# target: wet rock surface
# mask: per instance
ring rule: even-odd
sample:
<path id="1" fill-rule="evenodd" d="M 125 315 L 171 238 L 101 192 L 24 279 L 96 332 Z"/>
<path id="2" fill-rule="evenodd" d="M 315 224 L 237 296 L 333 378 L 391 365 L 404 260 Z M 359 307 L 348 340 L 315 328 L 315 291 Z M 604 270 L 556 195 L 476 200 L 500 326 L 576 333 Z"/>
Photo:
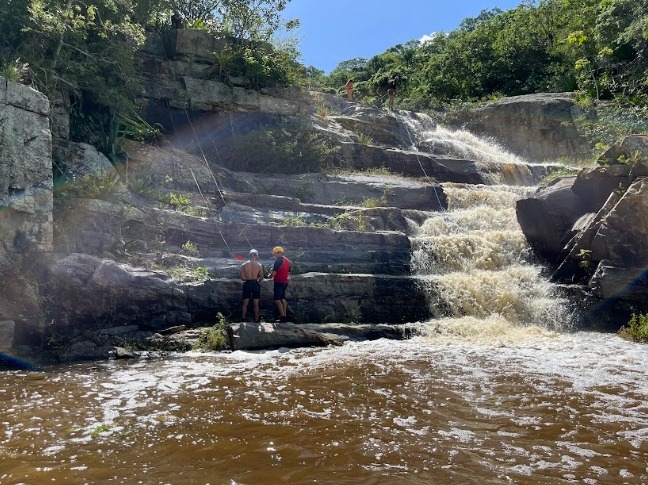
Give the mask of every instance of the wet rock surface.
<path id="1" fill-rule="evenodd" d="M 648 311 L 646 295 L 646 267 L 648 263 L 648 219 L 648 179 L 643 175 L 643 167 L 647 166 L 648 137 L 632 135 L 602 156 L 602 162 L 609 163 L 612 159 L 616 164 L 582 169 L 576 177 L 564 178 L 549 186 L 540 188 L 532 198 L 518 201 L 517 216 L 528 241 L 535 247 L 536 251 L 550 262 L 554 269 L 553 280 L 563 283 L 586 285 L 598 303 L 587 307 L 590 319 L 627 324 L 630 313 Z"/>

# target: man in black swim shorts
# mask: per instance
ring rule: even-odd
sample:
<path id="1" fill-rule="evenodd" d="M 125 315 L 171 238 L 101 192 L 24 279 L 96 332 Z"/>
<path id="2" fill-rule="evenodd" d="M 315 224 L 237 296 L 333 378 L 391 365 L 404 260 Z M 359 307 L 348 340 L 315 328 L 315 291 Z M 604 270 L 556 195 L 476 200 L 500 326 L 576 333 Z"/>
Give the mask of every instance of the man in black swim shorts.
<path id="1" fill-rule="evenodd" d="M 241 311 L 242 321 L 245 321 L 246 317 L 249 300 L 252 299 L 253 303 L 254 321 L 258 323 L 260 321 L 259 306 L 261 287 L 260 283 L 263 279 L 263 266 L 258 260 L 259 258 L 257 250 L 252 249 L 249 254 L 249 260 L 244 263 L 241 267 L 240 276 L 241 280 L 244 281 L 242 295 L 242 306 Z"/>

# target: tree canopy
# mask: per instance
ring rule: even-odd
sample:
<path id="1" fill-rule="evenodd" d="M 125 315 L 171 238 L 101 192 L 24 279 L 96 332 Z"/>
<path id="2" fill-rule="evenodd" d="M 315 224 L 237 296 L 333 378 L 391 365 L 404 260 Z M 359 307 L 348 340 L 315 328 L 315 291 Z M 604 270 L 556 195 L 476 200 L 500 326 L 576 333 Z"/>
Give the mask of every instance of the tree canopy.
<path id="1" fill-rule="evenodd" d="M 297 27 L 297 21 L 285 21 L 280 14 L 290 0 L 3 0 L 0 4 L 0 74 L 11 79 L 30 83 L 52 98 L 70 100 L 73 120 L 83 120 L 83 130 L 87 135 L 90 130 L 99 136 L 114 131 L 116 119 L 137 119 L 137 109 L 134 101 L 141 92 L 139 62 L 136 52 L 145 40 L 145 31 L 153 29 L 168 30 L 172 12 L 178 12 L 183 18 L 186 26 L 216 29 L 220 32 L 241 40 L 246 49 L 244 54 L 256 62 L 256 57 L 268 54 L 253 52 L 254 42 L 268 41 L 278 29 Z M 293 64 L 298 54 L 295 50 L 283 49 L 266 62 Z"/>
<path id="2" fill-rule="evenodd" d="M 591 99 L 622 99 L 631 103 L 648 105 L 648 0 L 525 0 L 516 8 L 506 11 L 498 9 L 484 10 L 477 17 L 465 19 L 455 31 L 438 33 L 424 42 L 414 41 L 394 47 L 368 60 L 354 59 L 340 63 L 327 77 L 325 85 L 340 90 L 346 77 L 353 77 L 361 87 L 357 94 L 361 100 L 363 96 L 370 101 L 381 97 L 385 89 L 385 80 L 396 76 L 400 78 L 399 93 L 402 107 L 424 108 L 449 100 L 472 100 L 545 91 L 578 91 Z"/>

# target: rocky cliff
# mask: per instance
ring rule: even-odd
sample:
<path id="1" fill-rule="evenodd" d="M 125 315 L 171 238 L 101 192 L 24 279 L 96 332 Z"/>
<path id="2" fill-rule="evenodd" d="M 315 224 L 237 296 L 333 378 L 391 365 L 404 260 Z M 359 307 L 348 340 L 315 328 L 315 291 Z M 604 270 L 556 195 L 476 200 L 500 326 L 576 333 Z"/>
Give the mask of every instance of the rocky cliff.
<path id="1" fill-rule="evenodd" d="M 518 219 L 529 242 L 550 264 L 554 271 L 552 279 L 557 282 L 580 287 L 588 297 L 581 300 L 582 314 L 587 323 L 615 328 L 627 322 L 632 312 L 647 312 L 648 306 L 646 296 L 648 257 L 648 221 L 646 217 L 648 204 L 648 135 L 632 135 L 606 152 L 600 159 L 602 165 L 581 170 L 576 176 L 561 178 L 546 186 L 540 188 L 532 198 L 520 200 L 517 205 Z"/>
<path id="2" fill-rule="evenodd" d="M 56 155 L 65 169 L 68 183 L 57 189 L 55 208 L 51 207 L 51 150 L 46 142 L 39 144 L 40 168 L 21 185 L 11 179 L 3 203 L 3 214 L 31 214 L 4 235 L 6 248 L 20 249 L 23 231 L 30 248 L 53 255 L 23 272 L 25 285 L 19 286 L 6 271 L 2 276 L 5 303 L 30 289 L 39 318 L 20 317 L 23 308 L 12 307 L 0 315 L 6 335 L 13 331 L 10 346 L 27 353 L 42 347 L 65 360 L 105 357 L 119 344 L 146 345 L 173 328 L 211 325 L 219 312 L 230 318 L 238 318 L 241 284 L 237 277 L 241 261 L 252 247 L 259 250 L 265 265 L 271 262 L 270 248 L 280 243 L 294 264 L 289 297 L 293 320 L 300 322 L 352 322 L 358 324 L 399 324 L 431 318 L 430 296 L 411 272 L 411 226 L 447 206 L 444 184 L 486 184 L 533 185 L 556 168 L 512 158 L 509 162 L 495 161 L 488 152 L 472 151 L 439 135 L 438 127 L 425 114 L 390 112 L 295 88 L 251 91 L 244 80 L 215 79 L 212 53 L 219 41 L 187 29 L 166 39 L 152 35 L 142 53 L 147 88 L 141 101 L 146 119 L 167 129 L 155 146 L 127 142 L 124 161 L 117 169 L 92 147 L 58 138 Z M 308 170 L 322 161 L 295 151 L 288 157 L 258 150 L 257 142 L 270 131 L 287 126 L 297 127 L 287 138 L 302 136 L 323 145 L 329 166 L 324 170 Z M 30 212 L 21 208 L 13 188 L 49 195 L 49 205 L 30 206 Z M 24 121 L 48 140 L 46 100 L 38 95 L 42 108 L 22 110 L 37 115 L 37 122 Z M 263 283 L 262 315 L 267 320 L 275 317 L 269 280 Z M 24 170 L 22 154 L 12 147 L 9 163 Z M 27 145 L 37 138 L 0 138 Z"/>
<path id="3" fill-rule="evenodd" d="M 21 268 L 35 254 L 52 252 L 53 236 L 53 226 L 52 163 L 51 158 L 52 146 L 49 121 L 50 105 L 47 97 L 28 87 L 10 82 L 0 76 L 0 274 L 2 278 L 2 287 L 0 301 L 0 351 L 12 349 L 16 335 L 24 337 L 39 331 L 43 317 L 33 288 L 21 278 Z"/>

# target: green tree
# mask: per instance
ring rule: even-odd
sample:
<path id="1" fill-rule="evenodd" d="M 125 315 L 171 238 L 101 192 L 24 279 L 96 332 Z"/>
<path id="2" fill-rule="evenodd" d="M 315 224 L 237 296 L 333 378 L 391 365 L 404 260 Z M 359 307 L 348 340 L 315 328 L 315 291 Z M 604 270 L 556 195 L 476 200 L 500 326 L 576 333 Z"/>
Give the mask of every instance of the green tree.
<path id="1" fill-rule="evenodd" d="M 619 92 L 626 96 L 644 98 L 648 95 L 648 79 L 645 74 L 648 70 L 648 0 L 610 0 L 602 2 L 602 6 L 596 21 L 595 35 L 600 58 L 610 57 L 606 69 L 606 77 L 607 87 L 610 92 Z"/>
<path id="2" fill-rule="evenodd" d="M 295 19 L 284 20 L 281 14 L 285 9 L 290 0 L 222 0 L 222 5 L 219 9 L 222 24 L 225 31 L 234 37 L 241 40 L 262 41 L 270 41 L 275 33 L 280 29 L 293 30 L 299 26 L 299 21 Z"/>

